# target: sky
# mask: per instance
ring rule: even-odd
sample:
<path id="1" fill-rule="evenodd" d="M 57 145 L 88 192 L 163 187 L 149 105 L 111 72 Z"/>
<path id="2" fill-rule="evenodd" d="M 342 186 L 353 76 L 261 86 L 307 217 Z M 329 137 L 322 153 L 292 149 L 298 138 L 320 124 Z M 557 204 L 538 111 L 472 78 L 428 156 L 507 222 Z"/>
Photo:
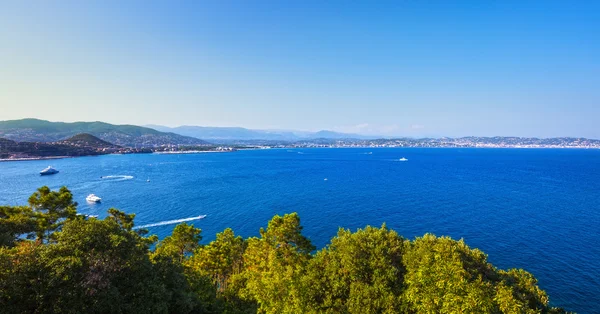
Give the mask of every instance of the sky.
<path id="1" fill-rule="evenodd" d="M 103 121 L 116 124 L 163 125 L 237 126 L 260 129 L 330 130 L 374 135 L 401 136 L 576 136 L 600 139 L 600 1 L 252 1 L 16 1 L 0 0 L 0 120 L 39 118 L 54 121 Z"/>

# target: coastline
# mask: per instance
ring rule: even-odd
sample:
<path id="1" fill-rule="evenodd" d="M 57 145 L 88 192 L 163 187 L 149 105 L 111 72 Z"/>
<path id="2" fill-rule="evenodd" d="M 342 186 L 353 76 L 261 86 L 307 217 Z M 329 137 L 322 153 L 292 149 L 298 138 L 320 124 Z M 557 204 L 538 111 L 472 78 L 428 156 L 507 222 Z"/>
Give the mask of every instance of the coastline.
<path id="1" fill-rule="evenodd" d="M 68 158 L 75 158 L 72 156 L 49 156 L 47 157 L 30 157 L 12 158 L 0 159 L 0 162 L 21 161 L 26 161 L 45 160 L 61 159 Z"/>
<path id="2" fill-rule="evenodd" d="M 291 149 L 387 149 L 393 148 L 402 149 L 493 149 L 514 149 L 518 150 L 525 149 L 530 149 L 535 150 L 542 149 L 555 149 L 560 150 L 564 149 L 569 150 L 600 150 L 600 147 L 583 147 L 567 146 L 555 147 L 547 146 L 535 147 L 513 146 L 502 147 L 500 146 L 483 146 L 447 147 L 443 146 L 437 147 L 430 147 L 408 146 L 404 147 L 368 146 L 321 146 L 323 147 L 309 146 L 306 147 L 300 146 L 294 147 L 271 147 L 249 148 L 238 148 L 237 151 L 248 151 L 257 150 L 276 149 L 274 150 Z M 36 157 L 32 157 L 10 158 L 0 159 L 0 162 L 6 162 L 47 160 L 96 156 L 98 155 L 84 155 L 82 156 L 58 156 Z M 150 154 L 192 154 L 215 153 L 231 153 L 236 151 L 232 151 L 159 151 L 153 152 Z M 105 154 L 108 155 L 125 155 L 118 153 Z"/>
<path id="3" fill-rule="evenodd" d="M 210 153 L 227 153 L 232 151 L 164 151 L 162 152 L 158 151 L 156 152 L 152 152 L 152 154 L 191 154 Z"/>

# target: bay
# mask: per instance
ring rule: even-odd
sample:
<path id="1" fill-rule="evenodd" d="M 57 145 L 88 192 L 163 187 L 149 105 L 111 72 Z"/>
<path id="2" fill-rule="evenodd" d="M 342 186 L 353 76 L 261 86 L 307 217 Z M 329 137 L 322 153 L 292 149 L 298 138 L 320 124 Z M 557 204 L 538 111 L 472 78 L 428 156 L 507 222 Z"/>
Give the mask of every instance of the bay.
<path id="1" fill-rule="evenodd" d="M 259 227 L 264 227 L 273 215 L 298 211 L 306 234 L 318 248 L 325 246 L 340 227 L 354 230 L 369 225 L 380 226 L 384 223 L 409 239 L 429 233 L 463 239 L 473 248 L 479 248 L 489 255 L 489 261 L 499 268 L 524 268 L 538 278 L 541 287 L 549 293 L 551 304 L 582 313 L 590 313 L 600 309 L 600 227 L 600 150 L 552 149 L 442 149 L 359 148 L 355 149 L 278 149 L 241 151 L 230 153 L 112 155 L 54 160 L 0 162 L 0 204 L 23 205 L 36 188 L 45 185 L 55 189 L 65 185 L 73 192 L 81 213 L 105 217 L 109 207 L 136 214 L 136 225 L 160 224 L 148 230 L 162 238 L 170 233 L 175 225 L 160 223 L 206 215 L 204 219 L 188 221 L 203 230 L 203 244 L 213 239 L 216 233 L 228 227 L 244 237 L 258 236 Z M 61 172 L 55 175 L 41 177 L 38 172 L 50 164 Z M 102 204 L 89 204 L 84 199 L 90 192 L 102 197 Z"/>

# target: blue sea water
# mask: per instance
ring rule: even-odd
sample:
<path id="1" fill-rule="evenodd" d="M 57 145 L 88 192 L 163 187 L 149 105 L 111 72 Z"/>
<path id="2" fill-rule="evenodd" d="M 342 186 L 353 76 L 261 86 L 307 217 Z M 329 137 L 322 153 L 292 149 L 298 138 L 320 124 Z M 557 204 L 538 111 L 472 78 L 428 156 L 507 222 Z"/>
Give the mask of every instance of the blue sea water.
<path id="1" fill-rule="evenodd" d="M 465 239 L 467 244 L 488 254 L 490 262 L 500 268 L 523 268 L 538 277 L 540 286 L 548 292 L 553 305 L 582 313 L 600 313 L 600 150 L 501 149 L 290 149 L 239 151 L 234 153 L 113 155 L 44 161 L 0 162 L 0 204 L 26 204 L 28 196 L 43 184 L 55 189 L 65 184 L 74 193 L 80 212 L 104 217 L 108 208 L 115 207 L 136 215 L 136 224 L 140 225 L 204 215 L 205 219 L 191 222 L 203 230 L 204 244 L 213 239 L 216 233 L 228 227 L 245 237 L 258 235 L 258 231 L 275 214 L 299 212 L 306 234 L 318 248 L 325 246 L 339 227 L 354 229 L 370 225 L 380 226 L 383 222 L 409 239 L 429 233 Z M 163 237 L 170 233 L 174 225 L 151 227 L 150 232 Z M 38 172 L 50 164 L 61 171 L 52 176 L 39 176 Z M 84 197 L 93 192 L 104 200 L 99 204 L 87 204 Z M 402 157 L 409 158 L 407 162 L 397 161 Z"/>

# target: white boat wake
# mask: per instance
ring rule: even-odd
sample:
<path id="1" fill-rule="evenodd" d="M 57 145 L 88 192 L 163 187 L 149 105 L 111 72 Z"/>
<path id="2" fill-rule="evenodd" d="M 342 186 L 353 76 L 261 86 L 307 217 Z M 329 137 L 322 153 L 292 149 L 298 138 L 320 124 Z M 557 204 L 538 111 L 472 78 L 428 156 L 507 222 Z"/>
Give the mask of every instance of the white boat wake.
<path id="1" fill-rule="evenodd" d="M 110 175 L 108 176 L 102 176 L 101 178 L 102 180 L 119 181 L 130 180 L 134 178 L 133 176 L 127 175 Z"/>
<path id="2" fill-rule="evenodd" d="M 202 219 L 206 217 L 206 215 L 199 215 L 201 216 L 173 220 L 165 221 L 154 223 L 137 226 L 136 225 L 133 229 L 149 228 L 151 227 L 167 225 L 172 224 L 178 224 L 178 223 Z"/>

